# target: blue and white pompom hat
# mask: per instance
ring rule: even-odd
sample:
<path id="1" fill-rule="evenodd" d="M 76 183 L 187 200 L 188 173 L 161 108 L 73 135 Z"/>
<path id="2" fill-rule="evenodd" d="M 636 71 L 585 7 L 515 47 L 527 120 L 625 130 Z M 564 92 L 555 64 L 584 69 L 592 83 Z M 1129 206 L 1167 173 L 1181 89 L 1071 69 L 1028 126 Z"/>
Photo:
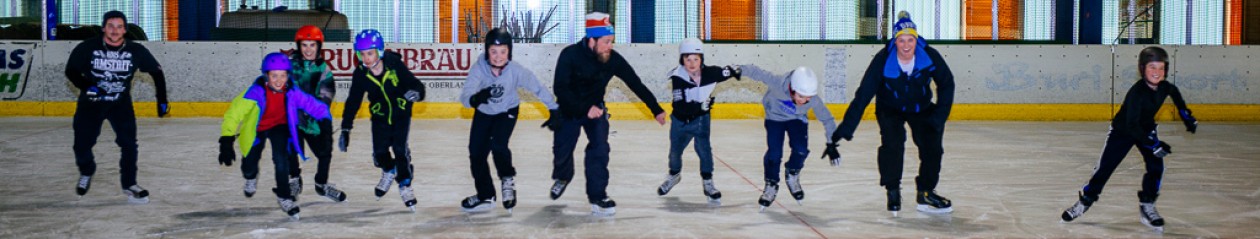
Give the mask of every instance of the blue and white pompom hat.
<path id="1" fill-rule="evenodd" d="M 918 36 L 915 23 L 911 19 L 909 13 L 905 11 L 900 11 L 897 16 L 898 20 L 894 25 L 893 28 L 894 35 L 893 36 L 894 39 L 899 36 L 903 34 L 909 34 L 918 39 Z"/>
<path id="2" fill-rule="evenodd" d="M 601 12 L 592 12 L 587 14 L 585 20 L 585 27 L 586 37 L 591 38 L 597 38 L 609 35 L 614 35 L 614 29 L 612 24 L 610 23 L 608 14 Z"/>

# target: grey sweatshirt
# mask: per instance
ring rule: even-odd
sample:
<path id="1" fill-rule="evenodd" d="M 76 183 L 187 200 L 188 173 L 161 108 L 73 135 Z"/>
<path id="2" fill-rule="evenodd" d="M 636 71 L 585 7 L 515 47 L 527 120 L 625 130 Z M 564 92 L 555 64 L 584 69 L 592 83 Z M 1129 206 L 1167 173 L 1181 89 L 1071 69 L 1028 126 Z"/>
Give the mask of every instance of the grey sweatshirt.
<path id="1" fill-rule="evenodd" d="M 490 115 L 496 115 L 507 111 L 512 108 L 518 107 L 520 100 L 517 88 L 523 89 L 532 93 L 550 110 L 558 109 L 558 105 L 555 101 L 553 94 L 541 85 L 534 74 L 514 61 L 509 61 L 498 77 L 494 76 L 484 53 L 477 57 L 477 61 L 470 69 L 459 99 L 465 107 L 471 107 L 470 100 L 473 95 L 486 88 L 491 89 L 491 97 L 487 102 L 477 107 L 478 112 Z"/>
<path id="2" fill-rule="evenodd" d="M 798 106 L 792 101 L 789 83 L 786 79 L 786 75 L 777 75 L 753 65 L 743 65 L 740 68 L 744 77 L 753 79 L 762 82 L 768 86 L 767 92 L 763 98 L 762 102 L 765 113 L 766 120 L 775 121 L 786 121 L 797 120 L 808 122 L 808 110 L 813 109 L 818 120 L 823 123 L 826 133 L 823 137 L 828 138 L 827 142 L 831 144 L 829 136 L 836 130 L 835 120 L 831 113 L 826 106 L 821 97 L 816 96 L 803 105 Z"/>

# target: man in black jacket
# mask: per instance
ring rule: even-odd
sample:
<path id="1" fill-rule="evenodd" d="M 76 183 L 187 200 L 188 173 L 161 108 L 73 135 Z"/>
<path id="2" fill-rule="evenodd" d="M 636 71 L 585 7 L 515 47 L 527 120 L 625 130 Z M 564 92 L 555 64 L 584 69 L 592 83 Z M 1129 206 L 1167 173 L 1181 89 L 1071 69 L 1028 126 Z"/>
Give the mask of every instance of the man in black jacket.
<path id="1" fill-rule="evenodd" d="M 642 82 L 628 62 L 612 48 L 614 36 L 613 27 L 609 22 L 609 15 L 594 11 L 586 16 L 586 37 L 562 50 L 555 71 L 554 89 L 560 109 L 561 116 L 547 124 L 559 124 L 555 132 L 553 144 L 554 164 L 552 177 L 555 181 L 549 196 L 554 200 L 561 196 L 574 174 L 573 154 L 581 128 L 586 131 L 588 142 L 585 158 L 586 192 L 594 214 L 603 215 L 615 215 L 615 202 L 605 194 L 609 176 L 607 167 L 610 148 L 608 142 L 609 125 L 604 98 L 606 88 L 612 77 L 616 76 L 624 82 L 636 96 L 640 98 L 650 110 L 659 124 L 664 125 L 665 114 L 652 93 Z"/>
<path id="2" fill-rule="evenodd" d="M 138 153 L 135 114 L 131 96 L 132 80 L 137 70 L 149 73 L 152 77 L 155 85 L 158 117 L 166 117 L 169 112 L 164 75 L 161 66 L 147 48 L 138 43 L 125 39 L 127 21 L 125 15 L 118 11 L 110 11 L 104 14 L 102 25 L 103 36 L 87 39 L 73 49 L 66 64 L 65 74 L 71 83 L 81 90 L 73 120 L 74 138 L 73 149 L 80 175 L 75 192 L 81 197 L 90 190 L 91 179 L 97 169 L 92 150 L 97 141 L 104 121 L 108 119 L 116 135 L 115 143 L 121 148 L 120 171 L 122 192 L 128 196 L 130 202 L 141 204 L 148 202 L 148 191 L 136 184 Z"/>
<path id="3" fill-rule="evenodd" d="M 888 199 L 887 209 L 895 216 L 900 209 L 900 182 L 902 175 L 906 135 L 904 126 L 908 124 L 913 134 L 913 141 L 919 149 L 920 167 L 916 181 L 917 187 L 916 200 L 919 211 L 937 213 L 952 212 L 951 201 L 933 192 L 939 180 L 943 152 L 942 141 L 944 125 L 952 106 L 954 95 L 954 85 L 952 72 L 940 54 L 917 35 L 914 24 L 907 13 L 903 11 L 898 14 L 899 21 L 894 25 L 895 39 L 887 45 L 885 49 L 876 54 L 869 66 L 839 128 L 831 135 L 833 144 L 838 144 L 840 139 L 851 140 L 863 113 L 873 97 L 877 97 L 875 113 L 882 136 L 881 145 L 878 150 L 878 166 L 881 176 L 880 185 L 886 187 Z M 937 102 L 933 103 L 930 82 L 936 82 Z"/>

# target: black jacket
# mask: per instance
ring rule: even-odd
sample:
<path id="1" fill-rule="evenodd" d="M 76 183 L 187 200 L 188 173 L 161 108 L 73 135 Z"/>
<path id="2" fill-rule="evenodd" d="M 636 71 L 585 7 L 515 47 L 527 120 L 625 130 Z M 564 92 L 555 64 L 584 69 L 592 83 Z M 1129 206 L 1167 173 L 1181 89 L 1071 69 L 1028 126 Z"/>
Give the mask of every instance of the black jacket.
<path id="1" fill-rule="evenodd" d="M 607 63 L 600 63 L 594 51 L 587 46 L 588 38 L 583 38 L 580 42 L 564 48 L 560 54 L 556 67 L 554 83 L 554 89 L 562 116 L 573 118 L 580 118 L 586 116 L 591 106 L 604 107 L 604 98 L 607 86 L 613 76 L 620 78 L 638 98 L 644 102 L 654 115 L 665 112 L 657 102 L 656 98 L 644 84 L 634 70 L 622 56 L 614 50 Z"/>
<path id="2" fill-rule="evenodd" d="M 410 120 L 412 111 L 413 102 L 408 101 L 403 97 L 407 91 L 414 90 L 420 93 L 420 99 L 424 99 L 425 87 L 413 74 L 401 60 L 401 56 L 393 52 L 388 52 L 383 55 L 381 60 L 384 65 L 383 74 L 379 76 L 368 76 L 372 72 L 365 67 L 356 67 L 353 73 L 351 87 L 344 106 L 342 126 L 343 129 L 351 129 L 357 112 L 362 103 L 363 96 L 366 93 L 370 106 L 369 110 L 370 118 L 374 123 L 384 123 L 392 125 L 395 121 Z"/>
<path id="3" fill-rule="evenodd" d="M 701 69 L 701 80 L 698 84 L 693 81 L 683 66 L 678 66 L 672 73 L 670 77 L 672 84 L 672 93 L 673 97 L 672 104 L 673 110 L 671 115 L 678 120 L 689 121 L 702 116 L 708 115 L 714 100 L 712 93 L 717 83 L 726 81 L 733 77 L 731 73 L 718 66 L 703 66 Z"/>
<path id="4" fill-rule="evenodd" d="M 851 140 L 861 118 L 872 97 L 876 97 L 876 110 L 883 112 L 896 112 L 928 116 L 936 130 L 942 131 L 952 107 L 955 86 L 953 74 L 943 58 L 937 50 L 927 45 L 923 39 L 919 37 L 913 67 L 909 75 L 902 71 L 894 52 L 896 48 L 894 43 L 888 43 L 885 48 L 875 55 L 865 73 L 852 101 L 845 113 L 844 118 L 833 138 Z M 933 96 L 930 85 L 933 80 L 936 84 L 937 102 L 931 102 Z"/>
<path id="5" fill-rule="evenodd" d="M 1111 126 L 1113 131 L 1129 137 L 1133 140 L 1139 142 L 1139 146 L 1150 147 L 1156 142 L 1149 137 L 1151 131 L 1155 130 L 1156 126 L 1154 119 L 1155 115 L 1168 97 L 1172 97 L 1174 105 L 1180 110 L 1188 109 L 1177 87 L 1171 83 L 1163 81 L 1153 90 L 1142 80 L 1138 80 L 1128 91 L 1124 101 L 1112 120 Z"/>

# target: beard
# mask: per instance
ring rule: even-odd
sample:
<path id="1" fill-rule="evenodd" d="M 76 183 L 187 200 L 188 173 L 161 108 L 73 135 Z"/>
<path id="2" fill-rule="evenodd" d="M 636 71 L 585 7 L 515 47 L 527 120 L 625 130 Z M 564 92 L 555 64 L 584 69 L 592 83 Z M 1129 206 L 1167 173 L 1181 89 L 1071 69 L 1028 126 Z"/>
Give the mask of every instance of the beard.
<path id="1" fill-rule="evenodd" d="M 597 53 L 597 58 L 600 63 L 606 63 L 610 60 L 611 56 L 611 53 L 599 53 L 598 55 Z"/>

